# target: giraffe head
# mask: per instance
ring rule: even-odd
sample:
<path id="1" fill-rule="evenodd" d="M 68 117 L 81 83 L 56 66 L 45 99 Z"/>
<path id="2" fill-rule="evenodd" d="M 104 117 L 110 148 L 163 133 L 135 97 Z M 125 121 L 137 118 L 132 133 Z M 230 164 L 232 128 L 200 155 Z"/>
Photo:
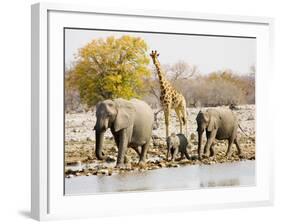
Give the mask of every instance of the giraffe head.
<path id="1" fill-rule="evenodd" d="M 155 50 L 154 52 L 153 49 L 150 55 L 154 63 L 155 63 L 156 59 L 158 58 L 160 54 Z"/>

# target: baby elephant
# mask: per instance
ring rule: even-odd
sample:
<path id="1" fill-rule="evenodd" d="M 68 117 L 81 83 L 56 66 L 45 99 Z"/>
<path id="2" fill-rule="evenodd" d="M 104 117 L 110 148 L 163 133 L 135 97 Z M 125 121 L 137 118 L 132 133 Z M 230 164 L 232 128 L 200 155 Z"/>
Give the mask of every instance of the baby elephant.
<path id="1" fill-rule="evenodd" d="M 174 133 L 170 135 L 172 136 L 167 137 L 167 161 L 169 161 L 169 157 L 171 152 L 172 158 L 171 160 L 174 161 L 176 156 L 180 151 L 181 155 L 181 161 L 184 157 L 184 155 L 187 159 L 191 159 L 190 158 L 187 152 L 188 141 L 186 137 L 182 134 L 176 134 Z"/>

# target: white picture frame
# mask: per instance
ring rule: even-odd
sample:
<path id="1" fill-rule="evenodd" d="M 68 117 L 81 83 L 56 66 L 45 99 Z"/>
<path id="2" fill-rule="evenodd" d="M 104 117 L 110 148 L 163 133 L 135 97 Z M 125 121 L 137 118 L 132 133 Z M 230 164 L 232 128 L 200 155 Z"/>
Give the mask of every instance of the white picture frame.
<path id="1" fill-rule="evenodd" d="M 141 213 L 170 212 L 200 209 L 206 209 L 271 205 L 273 201 L 273 148 L 270 134 L 266 131 L 271 123 L 270 110 L 268 106 L 267 91 L 271 88 L 272 66 L 273 34 L 273 18 L 221 15 L 182 12 L 153 11 L 112 9 L 97 9 L 93 7 L 85 6 L 39 3 L 31 6 L 32 22 L 32 143 L 31 153 L 32 157 L 31 175 L 32 179 L 31 188 L 31 214 L 34 219 L 41 220 L 68 218 L 111 216 Z M 257 117 L 256 132 L 256 185 L 249 187 L 238 187 L 197 190 L 186 190 L 151 192 L 125 193 L 66 197 L 63 193 L 64 170 L 63 163 L 63 134 L 62 123 L 63 115 L 62 110 L 63 88 L 63 27 L 77 27 L 127 30 L 166 31 L 173 28 L 173 32 L 185 32 L 194 33 L 232 36 L 253 36 L 257 38 L 256 102 Z M 112 203 L 104 203 L 108 199 Z"/>

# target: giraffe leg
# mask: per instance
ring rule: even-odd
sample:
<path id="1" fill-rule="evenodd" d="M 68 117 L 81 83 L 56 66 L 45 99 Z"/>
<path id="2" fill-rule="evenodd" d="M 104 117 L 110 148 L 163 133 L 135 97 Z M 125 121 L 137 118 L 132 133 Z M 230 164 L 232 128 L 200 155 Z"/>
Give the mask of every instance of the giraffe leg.
<path id="1" fill-rule="evenodd" d="M 166 132 L 166 139 L 169 135 L 169 120 L 170 112 L 170 108 L 168 107 L 169 108 L 165 108 L 164 111 L 165 120 Z"/>
<path id="2" fill-rule="evenodd" d="M 184 128 L 185 126 L 185 130 L 186 138 L 188 136 L 187 133 L 188 135 L 187 130 L 187 118 L 186 107 L 184 106 L 182 106 L 181 109 L 180 109 L 183 122 Z"/>
<path id="3" fill-rule="evenodd" d="M 183 123 L 180 110 L 178 109 L 179 108 L 175 109 L 175 111 L 179 120 L 180 126 L 180 132 L 182 135 L 183 131 L 182 133 L 182 127 Z"/>

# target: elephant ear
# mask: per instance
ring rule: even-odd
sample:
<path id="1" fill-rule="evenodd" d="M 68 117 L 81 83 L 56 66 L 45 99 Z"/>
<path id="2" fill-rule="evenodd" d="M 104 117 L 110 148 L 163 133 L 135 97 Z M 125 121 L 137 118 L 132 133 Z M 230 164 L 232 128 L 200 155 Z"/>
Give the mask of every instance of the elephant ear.
<path id="1" fill-rule="evenodd" d="M 167 144 L 168 148 L 177 147 L 181 144 L 180 143 L 178 136 L 174 133 L 172 133 L 167 139 Z"/>
<path id="2" fill-rule="evenodd" d="M 117 113 L 116 118 L 114 122 L 114 131 L 117 132 L 123 129 L 130 127 L 133 123 L 134 118 L 135 114 L 135 109 L 133 105 L 128 101 L 123 100 L 119 99 L 121 100 L 116 100 Z"/>
<path id="3" fill-rule="evenodd" d="M 174 133 L 172 135 L 174 140 L 173 141 L 173 145 L 177 147 L 180 145 L 180 140 L 178 136 Z"/>
<path id="4" fill-rule="evenodd" d="M 216 119 L 212 116 L 211 116 L 207 129 L 209 132 L 217 128 L 217 124 Z"/>

